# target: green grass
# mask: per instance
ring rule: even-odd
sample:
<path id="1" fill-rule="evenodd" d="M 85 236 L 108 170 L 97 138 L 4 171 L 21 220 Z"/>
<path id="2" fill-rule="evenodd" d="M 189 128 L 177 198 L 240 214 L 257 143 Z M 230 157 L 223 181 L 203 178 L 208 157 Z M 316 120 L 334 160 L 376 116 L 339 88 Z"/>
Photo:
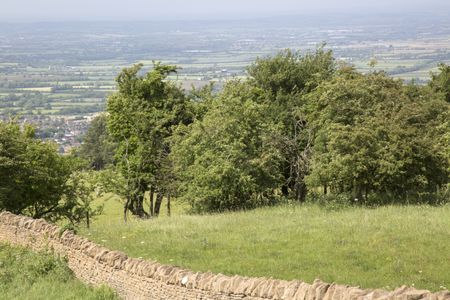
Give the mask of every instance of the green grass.
<path id="1" fill-rule="evenodd" d="M 176 215 L 168 218 L 163 210 L 161 218 L 146 221 L 132 220 L 125 224 L 122 219 L 121 208 L 117 201 L 111 200 L 106 203 L 105 214 L 94 221 L 90 230 L 82 229 L 81 234 L 111 249 L 124 251 L 131 256 L 157 260 L 162 263 L 178 265 L 198 271 L 210 271 L 232 275 L 236 274 L 284 279 L 298 279 L 311 282 L 316 278 L 331 282 L 361 286 L 365 288 L 382 288 L 391 289 L 403 284 L 436 291 L 450 287 L 450 207 L 406 206 L 392 206 L 373 209 L 352 207 L 334 211 L 313 205 L 292 205 L 259 209 L 253 211 L 200 216 L 182 214 L 175 204 Z"/>
<path id="2" fill-rule="evenodd" d="M 103 287 L 94 289 L 83 284 L 79 281 L 75 279 L 72 273 L 63 260 L 55 258 L 53 255 L 44 253 L 36 254 L 22 248 L 11 247 L 0 243 L 0 298 L 11 300 L 17 299 L 24 300 L 28 299 L 39 300 L 39 299 L 46 300 L 56 299 L 60 300 L 67 299 L 96 299 L 100 300 L 115 299 L 119 299 L 110 289 Z"/>

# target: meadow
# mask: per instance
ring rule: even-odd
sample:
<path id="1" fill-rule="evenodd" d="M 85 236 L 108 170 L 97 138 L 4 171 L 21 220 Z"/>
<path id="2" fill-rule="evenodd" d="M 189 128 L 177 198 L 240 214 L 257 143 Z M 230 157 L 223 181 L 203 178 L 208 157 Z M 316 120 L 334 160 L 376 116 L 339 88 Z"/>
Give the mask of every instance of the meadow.
<path id="1" fill-rule="evenodd" d="M 285 279 L 298 279 L 310 282 L 317 278 L 327 281 L 360 286 L 364 288 L 378 288 L 391 289 L 403 285 L 435 291 L 450 288 L 450 206 L 439 207 L 421 206 L 390 206 L 375 208 L 349 207 L 336 210 L 312 204 L 296 204 L 216 215 L 190 215 L 184 212 L 185 205 L 176 202 L 172 210 L 172 216 L 168 217 L 163 209 L 160 217 L 148 220 L 133 219 L 124 224 L 120 202 L 111 199 L 106 202 L 104 215 L 97 218 L 90 229 L 82 228 L 79 233 L 111 249 L 125 251 L 129 256 L 155 260 L 167 264 L 182 266 L 197 271 L 210 271 L 230 275 L 237 274 L 241 275 Z"/>
<path id="2" fill-rule="evenodd" d="M 41 253 L 37 254 L 23 248 L 11 247 L 0 243 L 0 289 L 2 299 L 17 300 L 25 300 L 29 299 L 38 300 L 50 300 L 54 299 L 63 300 L 75 299 L 98 300 L 110 300 L 119 299 L 108 287 L 92 288 L 85 285 L 76 279 L 66 264 L 64 260 L 55 257 L 48 253 Z"/>

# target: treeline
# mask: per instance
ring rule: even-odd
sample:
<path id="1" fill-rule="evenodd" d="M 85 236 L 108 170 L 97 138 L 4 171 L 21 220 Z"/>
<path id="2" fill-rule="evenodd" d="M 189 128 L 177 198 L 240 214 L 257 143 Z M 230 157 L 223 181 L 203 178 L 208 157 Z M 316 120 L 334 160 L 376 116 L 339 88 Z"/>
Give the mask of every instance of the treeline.
<path id="1" fill-rule="evenodd" d="M 187 94 L 174 83 L 166 80 L 168 74 L 176 71 L 176 67 L 158 64 L 148 74 L 140 75 L 141 64 L 125 70 L 117 77 L 118 91 L 108 98 L 107 110 L 108 114 L 102 117 L 104 131 L 100 135 L 115 157 L 99 159 L 99 155 L 106 153 L 91 132 L 83 148 L 93 167 L 100 168 L 108 160 L 113 162 L 123 179 L 122 195 L 126 200 L 124 209 L 142 217 L 158 213 L 163 198 L 172 196 L 189 202 L 194 212 L 211 212 L 245 209 L 287 201 L 339 201 L 372 205 L 391 203 L 441 203 L 449 200 L 448 192 L 450 151 L 450 120 L 449 116 L 450 88 L 450 67 L 442 64 L 439 73 L 433 74 L 429 85 L 418 85 L 391 78 L 384 72 L 359 73 L 353 67 L 337 62 L 330 51 L 320 48 L 315 52 L 304 54 L 287 50 L 273 57 L 257 59 L 248 69 L 249 80 L 231 80 L 220 93 L 213 93 L 211 85 Z M 152 202 L 156 193 L 156 203 L 146 210 L 143 204 L 148 191 Z"/>
<path id="2" fill-rule="evenodd" d="M 247 70 L 248 80 L 230 80 L 220 92 L 215 92 L 212 85 L 187 93 L 175 83 L 166 79 L 168 75 L 177 71 L 176 67 L 156 63 L 150 72 L 143 74 L 141 64 L 125 69 L 117 77 L 117 91 L 108 98 L 107 113 L 94 120 L 82 146 L 71 158 L 56 157 L 56 150 L 44 143 L 35 141 L 29 129 L 21 130 L 17 125 L 2 123 L 0 130 L 0 208 L 39 217 L 61 216 L 80 223 L 99 211 L 91 208 L 92 192 L 99 189 L 116 193 L 124 200 L 124 217 L 128 212 L 141 217 L 157 216 L 164 199 L 176 198 L 189 203 L 193 212 L 216 212 L 245 209 L 291 201 L 299 202 L 310 201 L 371 205 L 421 203 L 440 204 L 449 202 L 450 144 L 450 66 L 442 64 L 426 86 L 391 78 L 384 72 L 359 73 L 352 67 L 336 61 L 330 51 L 320 48 L 313 52 L 304 54 L 287 50 L 271 57 L 257 59 Z M 81 160 L 97 172 L 81 172 Z M 150 197 L 150 207 L 144 207 L 145 197 Z"/>

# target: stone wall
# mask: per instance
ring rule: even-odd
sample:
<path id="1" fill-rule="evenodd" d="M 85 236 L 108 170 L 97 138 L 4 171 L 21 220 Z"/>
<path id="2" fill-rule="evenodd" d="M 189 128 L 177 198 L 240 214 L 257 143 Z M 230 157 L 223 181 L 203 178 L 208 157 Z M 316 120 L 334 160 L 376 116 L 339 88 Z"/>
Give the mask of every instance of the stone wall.
<path id="1" fill-rule="evenodd" d="M 360 299 L 364 300 L 381 299 L 401 299 L 407 300 L 430 299 L 437 300 L 450 299 L 450 292 L 446 291 L 434 293 L 424 290 L 418 290 L 404 286 L 393 291 L 371 290 L 335 284 L 329 284 L 316 279 L 312 285 L 299 281 L 289 281 L 260 278 L 250 278 L 238 276 L 229 277 L 219 274 L 194 272 L 174 266 L 164 265 L 152 261 L 130 258 L 122 252 L 111 251 L 69 231 L 62 232 L 60 228 L 43 220 L 37 220 L 4 212 L 0 216 L 0 242 L 27 247 L 35 251 L 47 249 L 52 249 L 55 253 L 66 257 L 70 266 L 77 278 L 88 284 L 95 285 L 105 284 L 116 290 L 123 299 L 246 299 L 250 300 L 271 299 L 299 299 L 306 300 L 323 299 L 332 300 Z"/>

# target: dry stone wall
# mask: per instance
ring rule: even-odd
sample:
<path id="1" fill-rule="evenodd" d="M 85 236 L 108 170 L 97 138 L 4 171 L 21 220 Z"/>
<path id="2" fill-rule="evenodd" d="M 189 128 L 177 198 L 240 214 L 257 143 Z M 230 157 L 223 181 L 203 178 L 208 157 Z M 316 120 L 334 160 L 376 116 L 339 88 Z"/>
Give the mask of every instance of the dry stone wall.
<path id="1" fill-rule="evenodd" d="M 414 300 L 425 299 L 439 300 L 450 299 L 450 292 L 446 291 L 434 293 L 424 290 L 418 290 L 404 286 L 392 291 L 361 289 L 357 287 L 326 283 L 316 279 L 312 285 L 301 281 L 289 281 L 261 278 L 250 278 L 238 276 L 233 277 L 210 273 L 194 272 L 174 266 L 164 265 L 152 261 L 130 258 L 124 253 L 116 251 L 111 251 L 69 231 L 62 232 L 60 228 L 43 220 L 37 220 L 4 212 L 0 216 L 0 242 L 27 247 L 35 251 L 50 249 L 59 255 L 66 257 L 69 266 L 77 277 L 84 282 L 95 286 L 105 284 L 116 290 L 119 295 L 125 299 L 237 299 L 260 300 L 264 299 L 339 300 L 359 299 L 363 300 L 384 299 Z"/>

